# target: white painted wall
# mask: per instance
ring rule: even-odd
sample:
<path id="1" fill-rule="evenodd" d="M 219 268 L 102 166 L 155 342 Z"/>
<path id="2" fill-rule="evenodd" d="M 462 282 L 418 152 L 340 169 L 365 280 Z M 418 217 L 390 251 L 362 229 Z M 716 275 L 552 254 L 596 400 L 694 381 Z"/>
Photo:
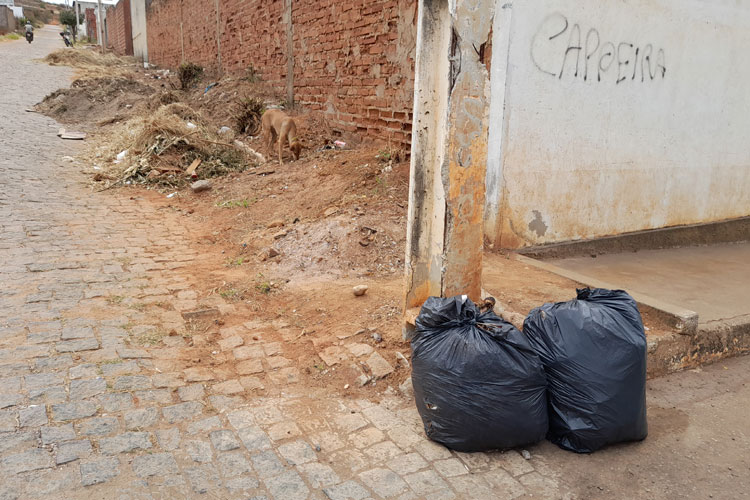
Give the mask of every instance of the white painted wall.
<path id="1" fill-rule="evenodd" d="M 130 5 L 134 55 L 137 59 L 147 63 L 148 59 L 147 30 L 146 15 L 146 0 L 131 0 Z"/>
<path id="2" fill-rule="evenodd" d="M 529 0 L 512 3 L 500 1 L 507 9 L 497 9 L 495 38 L 499 29 L 509 33 L 508 49 L 493 48 L 492 115 L 488 151 L 487 235 L 498 245 L 514 247 L 589 238 L 632 231 L 739 217 L 750 215 L 750 67 L 747 60 L 750 49 L 750 0 Z M 504 79 L 496 79 L 495 68 L 508 68 Z M 569 45 L 582 48 L 567 51 Z"/>

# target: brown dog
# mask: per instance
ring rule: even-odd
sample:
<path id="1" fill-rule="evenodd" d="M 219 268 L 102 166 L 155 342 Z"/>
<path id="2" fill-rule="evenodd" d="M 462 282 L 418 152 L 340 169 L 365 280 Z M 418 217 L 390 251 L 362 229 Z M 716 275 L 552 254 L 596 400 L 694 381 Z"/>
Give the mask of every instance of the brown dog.
<path id="1" fill-rule="evenodd" d="M 299 159 L 300 153 L 302 146 L 296 137 L 297 131 L 296 125 L 293 119 L 280 110 L 276 109 L 269 109 L 262 115 L 262 128 L 263 134 L 268 146 L 269 153 L 274 142 L 278 139 L 278 152 L 280 165 L 283 165 L 282 154 L 282 150 L 285 142 L 287 142 L 295 160 Z"/>

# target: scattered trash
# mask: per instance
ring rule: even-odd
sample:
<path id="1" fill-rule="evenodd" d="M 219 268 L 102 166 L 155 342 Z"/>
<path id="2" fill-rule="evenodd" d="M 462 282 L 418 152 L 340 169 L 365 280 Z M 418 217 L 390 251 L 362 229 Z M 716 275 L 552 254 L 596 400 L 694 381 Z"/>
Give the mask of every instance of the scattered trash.
<path id="1" fill-rule="evenodd" d="M 186 124 L 187 128 L 192 129 L 196 129 L 197 127 L 198 126 L 193 123 L 188 121 Z"/>
<path id="2" fill-rule="evenodd" d="M 83 140 L 86 138 L 87 134 L 80 132 L 72 132 L 62 131 L 64 132 L 60 135 L 61 139 L 66 140 Z"/>
<path id="3" fill-rule="evenodd" d="M 196 170 L 200 165 L 202 161 L 199 157 L 193 161 L 190 165 L 186 171 L 186 175 L 192 178 L 197 178 L 197 175 L 195 174 Z"/>
<path id="4" fill-rule="evenodd" d="M 234 140 L 233 144 L 239 149 L 250 156 L 255 158 L 258 163 L 265 163 L 266 161 L 265 157 L 251 148 L 241 141 L 237 140 Z M 273 173 L 273 171 L 270 172 Z"/>
<path id="5" fill-rule="evenodd" d="M 612 443 L 643 440 L 647 435 L 646 399 L 645 395 L 647 344 L 641 316 L 635 300 L 623 290 L 590 289 L 578 289 L 577 300 L 545 305 L 531 311 L 524 324 L 524 332 L 543 363 L 549 380 L 549 440 L 563 448 L 580 453 L 589 453 Z"/>
<path id="6" fill-rule="evenodd" d="M 211 83 L 206 87 L 204 91 L 204 95 L 206 94 L 213 88 L 218 84 L 216 83 Z"/>
<path id="7" fill-rule="evenodd" d="M 212 186 L 209 180 L 200 180 L 191 184 L 191 188 L 194 193 L 202 192 L 203 191 L 209 190 L 213 187 Z"/>
<path id="8" fill-rule="evenodd" d="M 127 149 L 122 151 L 116 155 L 116 160 L 118 161 L 122 161 L 127 155 L 128 151 Z"/>
<path id="9" fill-rule="evenodd" d="M 526 460 L 530 460 L 532 457 L 529 451 L 528 451 L 524 449 L 521 452 L 522 457 Z"/>
<path id="10" fill-rule="evenodd" d="M 338 140 L 336 140 L 335 142 L 334 140 L 334 145 L 342 149 L 345 147 L 346 147 L 346 143 L 342 141 Z"/>
<path id="11" fill-rule="evenodd" d="M 429 438 L 457 451 L 480 451 L 512 448 L 540 441 L 547 434 L 548 424 L 546 393 L 547 382 L 542 364 L 524 335 L 519 330 L 490 311 L 483 313 L 466 295 L 450 298 L 429 297 L 416 320 L 416 333 L 411 343 L 412 379 L 416 404 Z"/>
<path id="12" fill-rule="evenodd" d="M 102 169 L 98 166 L 94 165 L 93 168 L 95 170 L 99 170 Z"/>
<path id="13" fill-rule="evenodd" d="M 358 286 L 354 286 L 352 290 L 354 295 L 358 297 L 361 296 L 365 295 L 369 288 L 367 285 L 356 285 Z"/>
<path id="14" fill-rule="evenodd" d="M 226 126 L 222 126 L 217 133 L 222 134 L 230 133 L 232 130 L 231 128 Z"/>
<path id="15" fill-rule="evenodd" d="M 176 192 L 174 192 L 166 196 L 168 198 L 172 198 L 179 193 Z"/>

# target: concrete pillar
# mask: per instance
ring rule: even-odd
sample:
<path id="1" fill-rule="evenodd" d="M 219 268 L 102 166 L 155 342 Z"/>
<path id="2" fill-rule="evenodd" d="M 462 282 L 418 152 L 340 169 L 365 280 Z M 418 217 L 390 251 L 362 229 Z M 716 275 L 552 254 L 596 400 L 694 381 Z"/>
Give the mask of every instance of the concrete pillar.
<path id="1" fill-rule="evenodd" d="M 420 0 L 417 38 L 413 128 L 407 237 L 405 306 L 408 321 L 410 312 L 422 305 L 429 296 L 448 296 L 465 294 L 475 301 L 481 300 L 481 283 L 489 102 L 489 63 L 495 0 Z"/>

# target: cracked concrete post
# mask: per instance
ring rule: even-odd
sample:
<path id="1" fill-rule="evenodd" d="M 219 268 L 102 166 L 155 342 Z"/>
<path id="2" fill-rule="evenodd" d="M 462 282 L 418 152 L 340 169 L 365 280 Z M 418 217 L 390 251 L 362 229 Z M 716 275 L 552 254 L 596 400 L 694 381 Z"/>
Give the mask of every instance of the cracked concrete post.
<path id="1" fill-rule="evenodd" d="M 410 324 L 421 306 L 429 296 L 449 296 L 465 294 L 475 301 L 481 300 L 481 282 L 489 101 L 489 61 L 495 0 L 420 0 L 417 41 L 414 109 L 407 236 L 405 309 L 407 327 L 403 333 L 407 339 L 410 335 Z"/>

